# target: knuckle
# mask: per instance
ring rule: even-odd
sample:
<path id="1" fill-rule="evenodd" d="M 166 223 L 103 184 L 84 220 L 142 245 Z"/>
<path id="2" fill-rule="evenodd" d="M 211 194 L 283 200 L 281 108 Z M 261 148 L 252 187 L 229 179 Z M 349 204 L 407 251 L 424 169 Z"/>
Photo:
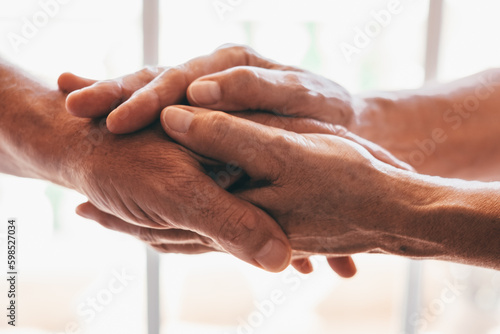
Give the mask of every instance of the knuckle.
<path id="1" fill-rule="evenodd" d="M 243 248 L 243 244 L 248 237 L 248 230 L 245 226 L 248 220 L 254 219 L 250 211 L 246 209 L 240 210 L 234 210 L 228 214 L 225 215 L 225 220 L 223 221 L 217 234 L 217 238 L 221 241 L 228 247 L 232 250 L 239 249 Z"/>
<path id="2" fill-rule="evenodd" d="M 277 156 L 277 157 L 281 156 L 283 152 L 286 152 L 290 149 L 290 145 L 294 145 L 300 141 L 296 138 L 300 136 L 290 132 L 284 131 L 280 131 L 270 136 L 268 146 L 272 151 L 273 155 Z"/>
<path id="3" fill-rule="evenodd" d="M 308 139 L 302 135 L 286 131 L 284 131 L 271 136 L 266 146 L 269 151 L 268 158 L 266 162 L 266 165 L 268 169 L 268 174 L 271 181 L 277 181 L 284 175 L 293 174 L 292 169 L 297 167 L 304 158 L 299 154 L 293 154 L 302 147 L 306 148 L 310 146 L 310 143 Z M 295 163 L 289 163 L 292 158 Z M 292 150 L 292 155 L 289 154 Z"/>
<path id="4" fill-rule="evenodd" d="M 185 78 L 185 74 L 187 70 L 188 72 L 188 65 L 186 64 L 182 64 L 180 65 L 174 66 L 167 69 L 166 69 L 162 75 L 164 76 L 168 76 L 170 80 L 174 78 Z"/>
<path id="5" fill-rule="evenodd" d="M 232 68 L 231 73 L 232 77 L 237 77 L 239 82 L 240 81 L 247 83 L 255 81 L 259 76 L 258 75 L 255 71 L 255 68 L 248 66 L 238 66 L 240 67 Z M 241 80 L 242 77 L 245 80 Z"/>
<path id="6" fill-rule="evenodd" d="M 229 84 L 232 88 L 229 90 L 236 93 L 233 99 L 240 101 L 247 101 L 247 97 L 256 96 L 257 94 L 261 94 L 264 86 L 262 79 L 258 72 L 257 68 L 249 66 L 240 66 L 230 69 L 228 72 L 227 84 Z M 238 94 L 242 91 L 246 91 L 244 95 Z M 247 105 L 244 102 L 243 105 Z"/>
<path id="7" fill-rule="evenodd" d="M 241 47 L 243 46 L 242 44 L 232 43 L 225 43 L 221 45 L 216 49 L 216 52 L 221 51 L 225 51 Z"/>
<path id="8" fill-rule="evenodd" d="M 254 50 L 250 47 L 245 45 L 233 43 L 226 43 L 217 48 L 216 52 L 220 52 L 238 55 L 245 55 L 254 53 Z"/>
<path id="9" fill-rule="evenodd" d="M 214 112 L 207 114 L 210 118 L 209 121 L 210 129 L 210 134 L 206 141 L 210 142 L 210 146 L 214 145 L 218 142 L 223 141 L 227 137 L 230 130 L 232 121 L 230 116 L 225 113 L 221 112 Z"/>
<path id="10" fill-rule="evenodd" d="M 225 44 L 220 47 L 215 51 L 215 55 L 230 59 L 241 60 L 238 62 L 245 64 L 250 64 L 250 59 L 258 54 L 251 48 L 245 45 L 236 44 L 228 43 L 230 44 Z"/>
<path id="11" fill-rule="evenodd" d="M 298 74 L 294 72 L 284 72 L 286 73 L 283 78 L 283 80 L 287 86 L 294 87 L 292 88 L 299 87 L 303 87 L 302 81 Z"/>
<path id="12" fill-rule="evenodd" d="M 297 106 L 304 107 L 314 105 L 320 106 L 325 105 L 327 98 L 321 91 L 317 89 L 318 85 L 311 80 L 315 80 L 306 76 L 302 73 L 291 71 L 285 74 L 283 78 L 283 82 L 289 94 L 289 101 L 288 105 L 297 108 Z"/>
<path id="13" fill-rule="evenodd" d="M 189 78 L 188 78 L 191 71 L 190 68 L 193 65 L 189 62 L 178 65 L 166 68 L 161 70 L 161 71 L 156 77 L 157 85 L 160 81 L 163 85 L 163 89 L 165 89 L 165 85 L 169 87 L 175 87 L 179 85 L 183 86 L 187 85 Z M 164 91 L 159 91 L 156 93 L 161 93 Z M 160 96 L 163 94 L 159 94 Z"/>
<path id="14" fill-rule="evenodd" d="M 154 66 L 146 66 L 138 72 L 139 76 L 147 80 L 151 79 L 155 77 L 159 74 L 160 74 L 162 69 L 160 67 Z"/>

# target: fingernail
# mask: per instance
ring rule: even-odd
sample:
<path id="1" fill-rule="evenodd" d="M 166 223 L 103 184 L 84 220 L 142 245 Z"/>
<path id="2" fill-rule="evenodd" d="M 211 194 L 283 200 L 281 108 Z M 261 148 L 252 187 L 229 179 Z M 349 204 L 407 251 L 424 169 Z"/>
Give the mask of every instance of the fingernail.
<path id="1" fill-rule="evenodd" d="M 221 99 L 221 91 L 220 87 L 218 83 L 213 81 L 198 81 L 191 84 L 190 88 L 190 94 L 195 103 L 199 105 L 205 105 L 205 106 L 214 104 Z"/>
<path id="2" fill-rule="evenodd" d="M 278 272 L 284 270 L 288 266 L 289 262 L 289 250 L 287 246 L 279 240 L 275 239 L 272 239 L 265 244 L 265 245 L 256 255 L 255 259 L 265 270 L 273 272 Z"/>
<path id="3" fill-rule="evenodd" d="M 171 130 L 182 133 L 187 133 L 194 116 L 192 112 L 187 111 L 187 110 L 175 107 L 168 107 L 163 114 L 163 121 Z"/>

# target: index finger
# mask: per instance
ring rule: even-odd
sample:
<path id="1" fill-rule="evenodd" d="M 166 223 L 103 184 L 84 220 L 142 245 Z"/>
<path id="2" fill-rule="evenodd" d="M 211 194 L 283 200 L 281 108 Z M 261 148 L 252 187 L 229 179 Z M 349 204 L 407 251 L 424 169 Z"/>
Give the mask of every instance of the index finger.
<path id="1" fill-rule="evenodd" d="M 150 68 L 112 80 L 100 81 L 88 87 L 75 91 L 67 97 L 67 110 L 75 116 L 84 117 L 101 117 L 109 114 L 107 124 L 110 131 L 117 134 L 130 133 L 143 128 L 156 120 L 164 107 L 174 104 L 181 104 L 186 98 L 186 91 L 190 83 L 202 76 L 224 70 L 232 67 L 247 65 L 270 68 L 280 68 L 280 65 L 262 57 L 246 46 L 224 45 L 209 55 L 195 58 L 182 65 L 166 68 L 162 68 L 160 73 Z M 62 90 L 72 91 L 74 87 L 71 81 L 63 80 L 68 86 L 61 86 Z"/>
<path id="2" fill-rule="evenodd" d="M 241 46 L 224 46 L 209 55 L 195 58 L 179 66 L 168 68 L 146 86 L 133 93 L 131 97 L 109 114 L 107 124 L 110 131 L 117 134 L 121 134 L 133 132 L 143 128 L 158 119 L 162 109 L 170 105 L 181 104 L 186 100 L 186 92 L 189 85 L 198 78 L 208 74 L 219 72 L 226 69 L 238 66 L 249 65 L 265 67 L 277 66 L 277 64 L 263 58 L 247 47 Z"/>

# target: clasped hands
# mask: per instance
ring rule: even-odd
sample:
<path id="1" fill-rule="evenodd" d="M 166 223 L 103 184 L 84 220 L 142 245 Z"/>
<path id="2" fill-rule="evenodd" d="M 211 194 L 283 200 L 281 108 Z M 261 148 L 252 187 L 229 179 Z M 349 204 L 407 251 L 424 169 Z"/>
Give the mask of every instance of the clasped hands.
<path id="1" fill-rule="evenodd" d="M 356 102 L 346 90 L 330 80 L 303 70 L 275 63 L 242 46 L 223 46 L 210 55 L 194 59 L 178 67 L 150 68 L 114 80 L 96 81 L 65 73 L 59 77 L 59 88 L 68 94 L 66 102 L 67 111 L 75 116 L 89 119 L 107 117 L 102 143 L 95 144 L 84 160 L 86 174 L 80 190 L 90 201 L 77 207 L 77 213 L 108 228 L 136 236 L 159 251 L 194 254 L 211 251 L 227 252 L 251 264 L 273 272 L 281 271 L 290 264 L 303 273 L 312 272 L 309 255 L 320 254 L 327 256 L 329 265 L 342 277 L 351 277 L 356 271 L 350 254 L 382 251 L 384 214 L 402 193 L 391 175 L 412 169 L 380 147 L 348 131 L 356 124 Z"/>

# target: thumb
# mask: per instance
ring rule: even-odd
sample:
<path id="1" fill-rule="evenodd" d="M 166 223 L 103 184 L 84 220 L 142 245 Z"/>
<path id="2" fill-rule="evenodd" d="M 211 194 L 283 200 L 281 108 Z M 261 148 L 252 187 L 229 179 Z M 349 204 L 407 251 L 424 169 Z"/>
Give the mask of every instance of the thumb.
<path id="1" fill-rule="evenodd" d="M 181 224 L 182 228 L 196 232 L 213 240 L 220 248 L 246 262 L 272 272 L 278 272 L 284 270 L 290 263 L 291 251 L 289 242 L 281 227 L 267 214 L 262 210 L 228 192 L 206 176 L 207 182 L 192 183 L 193 191 L 190 205 L 180 208 L 184 213 Z"/>
<path id="2" fill-rule="evenodd" d="M 283 131 L 254 123 L 225 113 L 208 111 L 200 108 L 173 106 L 163 110 L 161 119 L 162 125 L 169 136 L 184 146 L 201 155 L 226 163 L 225 170 L 228 174 L 237 173 L 240 167 L 252 178 L 258 180 L 266 179 L 273 176 L 274 154 L 272 149 L 264 149 L 276 135 L 271 131 Z M 187 210 L 208 213 L 208 219 L 203 219 L 206 223 L 186 227 L 211 238 L 225 250 L 241 259 L 270 271 L 280 271 L 286 268 L 290 262 L 291 252 L 289 242 L 280 226 L 262 210 L 236 197 L 217 185 L 215 181 L 211 180 L 210 184 L 195 184 L 196 210 Z M 198 222 L 200 219 L 188 214 L 187 221 Z"/>
<path id="3" fill-rule="evenodd" d="M 184 106 L 174 106 L 163 109 L 161 120 L 163 128 L 170 137 L 182 145 L 201 155 L 227 164 L 227 168 L 236 169 L 241 168 L 255 181 L 275 179 L 280 171 L 278 159 L 284 154 L 273 143 L 283 137 L 277 134 L 287 131 L 266 126 L 222 112 L 210 111 L 200 108 Z"/>

